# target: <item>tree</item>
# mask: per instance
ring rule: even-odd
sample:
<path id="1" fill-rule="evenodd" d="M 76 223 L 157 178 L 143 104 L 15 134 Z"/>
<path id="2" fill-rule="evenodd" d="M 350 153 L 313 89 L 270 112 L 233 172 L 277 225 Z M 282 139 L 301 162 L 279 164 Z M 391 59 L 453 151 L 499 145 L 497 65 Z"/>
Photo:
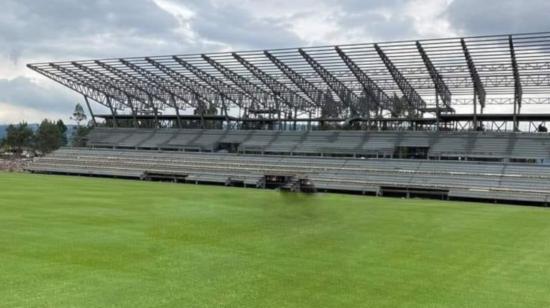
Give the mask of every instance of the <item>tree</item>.
<path id="1" fill-rule="evenodd" d="M 63 145 L 64 140 L 63 135 L 66 130 L 66 126 L 63 131 L 63 127 L 64 125 L 62 121 L 55 122 L 44 119 L 41 123 L 35 135 L 35 146 L 37 150 L 45 154 L 53 151 L 57 149 Z"/>
<path id="2" fill-rule="evenodd" d="M 413 112 L 407 101 L 405 97 L 400 97 L 398 96 L 394 93 L 392 100 L 394 111 L 392 114 L 392 117 L 405 117 L 409 115 L 413 114 Z"/>
<path id="3" fill-rule="evenodd" d="M 88 127 L 84 126 L 78 126 L 74 134 L 72 142 L 72 146 L 77 147 L 85 147 L 86 145 L 86 137 L 88 133 L 92 130 Z"/>
<path id="4" fill-rule="evenodd" d="M 77 103 L 75 107 L 74 111 L 71 118 L 73 120 L 77 123 L 77 127 L 80 127 L 80 124 L 81 122 L 86 120 L 87 118 L 86 114 L 81 104 Z"/>
<path id="5" fill-rule="evenodd" d="M 68 130 L 66 126 L 62 120 L 58 120 L 56 124 L 56 125 L 61 133 L 61 146 L 66 146 L 68 142 L 67 134 L 67 130 Z"/>
<path id="6" fill-rule="evenodd" d="M 11 149 L 17 155 L 21 155 L 24 149 L 30 147 L 32 143 L 33 133 L 32 129 L 28 125 L 28 124 L 23 122 L 17 125 L 9 125 L 6 130 L 6 136 L 3 142 L 5 146 Z"/>
<path id="7" fill-rule="evenodd" d="M 206 114 L 209 115 L 217 115 L 218 111 L 218 110 L 215 104 L 210 104 L 208 107 L 207 111 L 206 109 Z"/>

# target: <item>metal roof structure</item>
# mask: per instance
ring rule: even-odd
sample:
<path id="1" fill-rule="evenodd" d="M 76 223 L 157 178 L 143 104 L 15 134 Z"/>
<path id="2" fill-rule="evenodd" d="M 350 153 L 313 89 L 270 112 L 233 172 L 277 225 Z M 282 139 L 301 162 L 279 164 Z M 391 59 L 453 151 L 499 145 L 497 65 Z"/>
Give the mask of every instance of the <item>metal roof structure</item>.
<path id="1" fill-rule="evenodd" d="M 539 33 L 450 38 L 296 48 L 216 53 L 106 59 L 28 64 L 29 68 L 111 109 L 113 113 L 129 109 L 134 115 L 160 113 L 164 110 L 191 108 L 204 115 L 209 108 L 216 107 L 220 115 L 232 108 L 239 108 L 252 117 L 262 114 L 281 113 L 287 117 L 349 118 L 394 117 L 404 109 L 409 116 L 420 118 L 425 114 L 452 113 L 455 106 L 473 104 L 481 109 L 490 104 L 514 104 L 514 114 L 519 113 L 522 104 L 550 104 L 550 32 Z"/>

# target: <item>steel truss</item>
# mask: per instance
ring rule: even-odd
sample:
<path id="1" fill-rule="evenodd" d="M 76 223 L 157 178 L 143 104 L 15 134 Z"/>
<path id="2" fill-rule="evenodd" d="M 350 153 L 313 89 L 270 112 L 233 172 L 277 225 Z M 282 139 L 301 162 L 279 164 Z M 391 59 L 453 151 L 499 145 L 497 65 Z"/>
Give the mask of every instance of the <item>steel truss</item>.
<path id="1" fill-rule="evenodd" d="M 253 119 L 273 118 L 276 113 L 281 120 L 310 118 L 327 119 L 368 119 L 397 116 L 405 101 L 413 118 L 424 118 L 426 113 L 434 112 L 438 118 L 441 113 L 452 112 L 456 106 L 470 105 L 474 108 L 472 123 L 475 128 L 479 105 L 482 114 L 486 105 L 499 104 L 513 104 L 514 128 L 519 129 L 519 117 L 522 106 L 529 104 L 550 104 L 550 33 L 538 33 L 388 42 L 331 46 L 169 56 L 125 58 L 28 64 L 29 68 L 83 95 L 92 114 L 89 101 L 94 101 L 110 109 L 113 116 L 126 113 L 137 117 L 141 115 L 165 115 L 174 110 L 177 120 L 189 108 L 197 115 L 217 114 L 229 117 L 238 110 L 238 116 Z"/>
<path id="2" fill-rule="evenodd" d="M 391 98 L 363 71 L 355 64 L 351 58 L 347 56 L 345 52 L 336 45 L 335 49 L 338 54 L 362 86 L 366 94 L 370 97 L 371 101 L 375 103 L 377 108 L 380 110 L 384 109 L 390 111 L 393 115 L 396 112 L 394 106 L 392 105 Z"/>

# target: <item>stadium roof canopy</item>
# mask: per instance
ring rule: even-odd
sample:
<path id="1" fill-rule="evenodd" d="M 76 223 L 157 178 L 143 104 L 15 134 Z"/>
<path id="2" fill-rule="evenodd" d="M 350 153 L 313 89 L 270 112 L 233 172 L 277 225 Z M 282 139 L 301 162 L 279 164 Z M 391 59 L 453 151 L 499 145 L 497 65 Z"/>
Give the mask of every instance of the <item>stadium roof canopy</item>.
<path id="1" fill-rule="evenodd" d="M 123 58 L 29 64 L 28 67 L 87 97 L 115 110 L 130 110 L 144 114 L 153 110 L 192 108 L 204 111 L 213 105 L 219 108 L 239 107 L 252 113 L 276 110 L 286 113 L 341 117 L 365 116 L 376 112 L 396 112 L 400 107 L 420 113 L 437 111 L 451 111 L 454 106 L 474 103 L 482 108 L 487 104 L 514 104 L 519 111 L 520 104 L 548 103 L 550 96 L 550 33 L 540 33 L 450 38 L 281 49 L 215 53 Z"/>

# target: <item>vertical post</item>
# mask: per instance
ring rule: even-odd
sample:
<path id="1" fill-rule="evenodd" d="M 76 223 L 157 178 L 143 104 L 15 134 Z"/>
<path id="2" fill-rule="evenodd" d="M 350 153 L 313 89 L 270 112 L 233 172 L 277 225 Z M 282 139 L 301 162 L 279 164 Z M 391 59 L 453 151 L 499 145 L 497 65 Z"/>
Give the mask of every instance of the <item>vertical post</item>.
<path id="1" fill-rule="evenodd" d="M 440 121 L 440 113 L 439 102 L 439 98 L 437 90 L 436 91 L 435 95 L 436 107 L 436 131 L 439 131 Z"/>
<path id="2" fill-rule="evenodd" d="M 204 112 L 200 112 L 200 127 L 201 129 L 205 129 L 205 125 Z"/>
<path id="3" fill-rule="evenodd" d="M 158 110 L 156 106 L 154 104 L 153 99 L 151 95 L 148 95 L 148 101 L 150 106 L 152 107 L 154 115 L 154 128 L 160 128 L 160 125 L 158 115 Z"/>
<path id="4" fill-rule="evenodd" d="M 515 132 L 519 131 L 519 125 L 518 116 L 520 112 L 522 100 L 522 96 L 523 92 L 522 87 L 517 60 L 514 45 L 513 38 L 511 35 L 508 37 L 509 43 L 510 53 L 514 79 L 514 104 L 513 109 L 514 107 L 513 116 L 513 131 Z"/>
<path id="5" fill-rule="evenodd" d="M 281 119 L 281 115 L 279 99 L 275 98 L 276 100 L 276 105 L 278 116 L 278 122 L 277 127 L 278 125 L 278 130 L 282 130 Z"/>
<path id="6" fill-rule="evenodd" d="M 155 127 L 153 128 L 159 128 L 161 127 L 158 115 L 158 108 L 155 106 L 153 106 L 154 118 L 154 125 Z"/>
<path id="7" fill-rule="evenodd" d="M 113 127 L 118 127 L 118 124 L 116 115 L 116 111 L 113 107 L 111 100 L 109 96 L 107 96 L 106 99 L 110 109 L 112 115 Z"/>
<path id="8" fill-rule="evenodd" d="M 222 102 L 223 114 L 225 118 L 226 123 L 226 129 L 229 130 L 230 130 L 231 126 L 231 120 L 229 117 L 228 113 L 228 109 L 227 104 L 224 97 L 222 96 L 221 98 Z M 223 127 L 223 122 L 222 124 L 222 129 Z"/>
<path id="9" fill-rule="evenodd" d="M 474 111 L 473 120 L 473 126 L 474 130 L 477 130 L 477 93 L 474 89 L 473 106 L 473 113 Z"/>
<path id="10" fill-rule="evenodd" d="M 175 110 L 176 114 L 176 121 L 178 128 L 182 129 L 182 124 L 180 115 L 179 108 L 176 102 L 175 98 L 173 94 L 171 94 L 170 97 L 170 101 L 172 104 L 172 105 Z"/>
<path id="11" fill-rule="evenodd" d="M 133 126 L 136 128 L 138 128 L 138 124 L 137 115 L 136 109 L 130 96 L 127 97 L 131 110 L 133 119 Z"/>
<path id="12" fill-rule="evenodd" d="M 238 124 L 236 125 L 241 127 L 238 129 L 247 129 L 247 125 L 245 123 L 244 119 L 247 118 L 248 118 L 248 108 L 246 107 L 244 107 L 244 110 L 241 116 L 242 107 L 238 109 L 239 115 L 239 117 L 240 123 L 236 123 Z"/>
<path id="13" fill-rule="evenodd" d="M 298 109 L 296 106 L 294 112 L 294 117 L 293 130 L 296 131 L 297 129 L 297 119 Z"/>
<path id="14" fill-rule="evenodd" d="M 481 113 L 483 113 L 483 108 L 485 107 L 486 93 L 477 70 L 475 66 L 474 62 L 468 49 L 464 38 L 461 38 L 461 43 L 463 51 L 470 74 L 472 80 L 474 95 L 474 128 L 476 131 L 478 127 L 477 114 L 477 103 L 479 102 L 481 109 Z"/>
<path id="15" fill-rule="evenodd" d="M 89 112 L 92 119 L 93 128 L 97 126 L 97 124 L 94 113 L 93 112 L 87 96 L 85 95 L 84 94 L 84 99 L 87 106 Z"/>
<path id="16" fill-rule="evenodd" d="M 381 116 L 383 112 L 381 105 L 380 107 L 376 109 L 376 116 L 377 120 L 375 122 L 377 132 L 381 130 L 382 123 L 380 122 L 380 118 L 384 118 Z M 381 91 L 378 91 L 377 95 L 378 99 L 378 101 L 380 101 L 382 93 Z"/>
<path id="17" fill-rule="evenodd" d="M 519 122 L 518 115 L 520 114 L 521 106 L 521 95 L 515 95 L 514 101 L 513 120 L 513 131 L 515 132 L 519 132 Z"/>

